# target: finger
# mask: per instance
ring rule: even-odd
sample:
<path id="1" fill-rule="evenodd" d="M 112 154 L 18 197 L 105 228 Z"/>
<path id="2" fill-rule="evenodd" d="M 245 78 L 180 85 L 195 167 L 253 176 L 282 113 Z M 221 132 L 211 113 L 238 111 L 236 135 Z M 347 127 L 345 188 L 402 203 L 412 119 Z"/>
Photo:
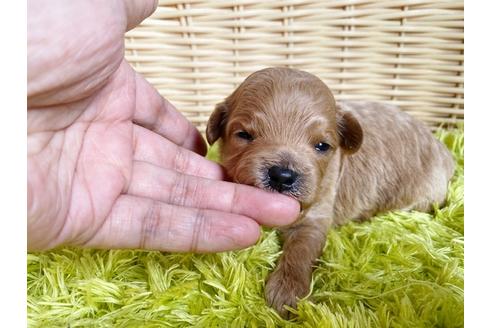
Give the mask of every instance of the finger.
<path id="1" fill-rule="evenodd" d="M 127 24 L 126 31 L 131 30 L 139 24 L 146 18 L 152 14 L 156 9 L 159 1 L 153 0 L 127 0 L 123 2 L 126 14 Z"/>
<path id="2" fill-rule="evenodd" d="M 176 109 L 172 104 L 161 96 L 154 87 L 149 84 L 142 76 L 136 73 L 136 109 L 134 117 L 134 122 L 168 139 L 179 146 L 189 149 L 202 155 L 205 155 L 207 148 L 204 139 L 195 127 L 180 113 Z"/>
<path id="3" fill-rule="evenodd" d="M 292 198 L 277 193 L 273 193 L 249 186 L 228 182 L 212 180 L 184 174 L 143 162 L 134 162 L 132 175 L 127 194 L 151 199 L 179 206 L 201 208 L 243 215 L 251 218 L 263 225 L 272 226 L 278 226 L 292 223 L 298 216 L 300 208 L 299 203 Z"/>
<path id="4" fill-rule="evenodd" d="M 135 124 L 134 129 L 134 159 L 137 161 L 147 162 L 158 166 L 176 171 L 181 173 L 208 178 L 210 179 L 223 180 L 225 175 L 222 167 L 216 163 L 205 158 L 195 153 L 177 145 L 151 131 Z"/>
<path id="5" fill-rule="evenodd" d="M 246 217 L 214 211 L 181 207 L 143 198 L 122 195 L 117 200 L 110 214 L 99 231 L 87 242 L 82 246 L 100 248 L 134 248 L 176 252 L 216 252 L 240 249 L 253 245 L 260 236 L 260 229 L 256 222 Z"/>

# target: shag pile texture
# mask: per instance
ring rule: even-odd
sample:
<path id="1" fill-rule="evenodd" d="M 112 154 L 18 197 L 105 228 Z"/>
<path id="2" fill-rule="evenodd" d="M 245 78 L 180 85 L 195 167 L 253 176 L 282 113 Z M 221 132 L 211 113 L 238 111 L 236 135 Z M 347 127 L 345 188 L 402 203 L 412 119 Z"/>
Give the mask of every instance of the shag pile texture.
<path id="1" fill-rule="evenodd" d="M 464 137 L 461 129 L 450 131 L 438 131 L 437 136 L 453 151 L 457 164 L 457 169 L 449 189 L 446 206 L 432 215 L 418 212 L 394 212 L 378 216 L 366 223 L 351 223 L 331 230 L 322 257 L 314 271 L 310 299 L 301 301 L 297 311 L 298 316 L 290 321 L 283 320 L 265 304 L 263 293 L 265 280 L 274 267 L 281 250 L 277 234 L 274 230 L 264 230 L 261 239 L 256 246 L 241 251 L 204 255 L 182 254 L 163 254 L 155 251 L 113 250 L 108 251 L 65 248 L 49 252 L 28 254 L 27 268 L 28 306 L 28 325 L 34 327 L 287 327 L 299 325 L 308 327 L 462 327 L 464 318 L 464 238 L 463 163 Z"/>

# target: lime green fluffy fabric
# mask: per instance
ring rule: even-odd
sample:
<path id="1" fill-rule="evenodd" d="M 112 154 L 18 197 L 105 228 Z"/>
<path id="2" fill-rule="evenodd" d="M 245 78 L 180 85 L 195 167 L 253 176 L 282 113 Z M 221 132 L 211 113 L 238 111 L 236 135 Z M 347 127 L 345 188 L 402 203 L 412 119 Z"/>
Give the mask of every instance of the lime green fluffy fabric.
<path id="1" fill-rule="evenodd" d="M 28 322 L 31 327 L 285 327 L 298 326 L 311 327 L 463 327 L 463 301 L 464 251 L 463 152 L 464 144 L 463 129 L 452 131 L 439 131 L 438 136 L 452 151 L 458 164 L 456 172 L 449 189 L 447 205 L 432 215 L 416 212 L 394 212 L 382 215 L 364 223 L 352 223 L 330 230 L 323 254 L 314 271 L 310 298 L 300 301 L 296 317 L 290 321 L 283 320 L 265 304 L 263 295 L 265 280 L 273 268 L 281 250 L 277 234 L 272 230 L 265 230 L 257 245 L 241 251 L 204 255 L 182 254 L 163 254 L 158 252 L 129 250 L 86 250 L 66 248 L 44 253 L 29 253 L 27 262 Z"/>

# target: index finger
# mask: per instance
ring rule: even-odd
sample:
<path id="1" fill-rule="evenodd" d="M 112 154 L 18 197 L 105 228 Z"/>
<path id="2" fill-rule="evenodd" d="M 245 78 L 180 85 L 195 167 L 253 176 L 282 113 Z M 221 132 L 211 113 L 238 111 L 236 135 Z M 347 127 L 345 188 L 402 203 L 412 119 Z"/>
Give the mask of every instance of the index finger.
<path id="1" fill-rule="evenodd" d="M 156 89 L 146 80 L 139 74 L 135 72 L 136 98 L 136 106 L 133 121 L 137 124 L 154 132 L 162 136 L 176 144 L 202 155 L 205 155 L 207 148 L 204 139 L 194 125 L 180 113 L 170 102 L 160 95 Z"/>
<path id="2" fill-rule="evenodd" d="M 127 194 L 178 206 L 207 209 L 243 215 L 253 219 L 262 225 L 271 226 L 280 226 L 290 224 L 298 217 L 300 206 L 296 200 L 287 196 L 262 190 L 254 187 L 228 182 L 213 180 L 184 174 L 148 163 L 135 161 L 133 166 L 132 177 L 128 188 Z"/>

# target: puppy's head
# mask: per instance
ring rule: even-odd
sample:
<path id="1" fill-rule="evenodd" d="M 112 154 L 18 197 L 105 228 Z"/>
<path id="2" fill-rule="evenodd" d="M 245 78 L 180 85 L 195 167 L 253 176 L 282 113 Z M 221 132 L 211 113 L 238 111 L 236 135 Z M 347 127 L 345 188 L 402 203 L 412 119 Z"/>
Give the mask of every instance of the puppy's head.
<path id="1" fill-rule="evenodd" d="M 306 72 L 284 68 L 268 68 L 251 74 L 224 102 L 217 105 L 209 120 L 206 133 L 207 140 L 211 144 L 221 138 L 221 155 L 222 163 L 230 177 L 236 182 L 252 185 L 265 189 L 283 193 L 308 204 L 312 202 L 322 177 L 327 173 L 338 174 L 338 172 L 325 172 L 330 160 L 339 152 L 352 153 L 358 149 L 362 141 L 362 131 L 358 122 L 350 113 L 337 110 L 334 98 L 328 87 L 318 78 Z"/>

